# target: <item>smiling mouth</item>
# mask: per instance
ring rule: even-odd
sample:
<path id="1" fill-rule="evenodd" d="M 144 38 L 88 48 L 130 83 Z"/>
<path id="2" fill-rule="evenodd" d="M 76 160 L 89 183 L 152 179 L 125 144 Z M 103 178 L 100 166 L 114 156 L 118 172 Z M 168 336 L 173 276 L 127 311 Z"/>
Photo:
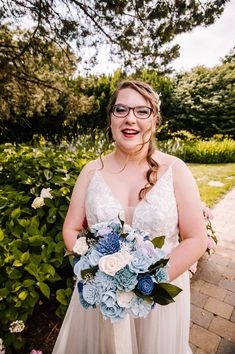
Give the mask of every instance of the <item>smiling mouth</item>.
<path id="1" fill-rule="evenodd" d="M 132 137 L 137 135 L 138 133 L 139 135 L 139 131 L 134 130 L 130 129 L 124 129 L 123 131 L 122 129 L 122 134 L 126 137 Z"/>

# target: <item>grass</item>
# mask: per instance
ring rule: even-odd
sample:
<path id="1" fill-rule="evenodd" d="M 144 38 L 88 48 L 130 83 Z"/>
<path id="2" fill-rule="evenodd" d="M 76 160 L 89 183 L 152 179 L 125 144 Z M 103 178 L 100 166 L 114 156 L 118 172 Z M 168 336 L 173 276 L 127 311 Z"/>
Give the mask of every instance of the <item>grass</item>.
<path id="1" fill-rule="evenodd" d="M 235 186 L 235 163 L 217 164 L 194 164 L 191 163 L 187 164 L 192 172 L 195 179 L 198 185 L 202 201 L 205 202 L 208 207 L 213 207 L 219 200 L 222 196 Z M 220 186 L 211 186 L 207 184 L 211 181 L 221 182 L 224 185 Z"/>

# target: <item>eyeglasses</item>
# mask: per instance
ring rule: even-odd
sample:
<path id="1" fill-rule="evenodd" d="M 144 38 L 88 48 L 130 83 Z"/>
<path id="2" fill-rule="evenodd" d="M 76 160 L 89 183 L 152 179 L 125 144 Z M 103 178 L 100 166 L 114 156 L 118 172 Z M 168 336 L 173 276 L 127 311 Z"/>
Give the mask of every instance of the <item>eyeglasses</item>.
<path id="1" fill-rule="evenodd" d="M 153 109 L 149 107 L 145 106 L 128 107 L 128 106 L 120 104 L 118 104 L 113 106 L 111 112 L 112 110 L 113 115 L 118 118 L 125 118 L 129 113 L 132 108 L 134 114 L 136 118 L 141 119 L 148 119 L 153 111 Z"/>

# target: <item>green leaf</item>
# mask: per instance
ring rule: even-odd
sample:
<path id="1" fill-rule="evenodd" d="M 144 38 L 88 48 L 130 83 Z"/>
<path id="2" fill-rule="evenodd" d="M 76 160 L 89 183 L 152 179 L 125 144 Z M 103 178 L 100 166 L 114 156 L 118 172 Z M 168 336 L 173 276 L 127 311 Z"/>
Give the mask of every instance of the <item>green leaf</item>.
<path id="1" fill-rule="evenodd" d="M 162 305 L 166 305 L 175 301 L 172 299 L 177 295 L 183 290 L 172 284 L 166 283 L 162 283 L 156 284 L 155 282 L 154 287 L 154 289 L 151 295 L 153 296 L 153 298 L 154 302 L 155 302 Z"/>
<path id="2" fill-rule="evenodd" d="M 165 258 L 163 259 L 161 259 L 152 265 L 148 268 L 149 272 L 149 274 L 151 274 L 155 273 L 156 270 L 163 267 L 168 263 L 169 259 Z"/>
<path id="3" fill-rule="evenodd" d="M 32 217 L 30 221 L 30 223 L 27 229 L 28 233 L 32 235 L 35 234 L 37 234 L 39 231 L 39 219 L 37 215 L 36 215 Z"/>
<path id="4" fill-rule="evenodd" d="M 159 284 L 154 283 L 154 289 L 151 295 L 153 296 L 153 298 L 154 302 L 162 305 L 166 305 L 171 303 L 175 301 L 173 299 L 165 289 L 160 287 Z"/>
<path id="5" fill-rule="evenodd" d="M 32 246 L 41 246 L 44 242 L 44 240 L 45 242 L 44 237 L 40 236 L 30 236 L 32 237 L 28 237 L 29 244 Z"/>
<path id="6" fill-rule="evenodd" d="M 160 236 L 156 237 L 150 241 L 153 243 L 153 244 L 155 248 L 162 248 L 163 245 L 165 241 L 165 236 Z"/>
<path id="7" fill-rule="evenodd" d="M 56 299 L 62 304 L 66 306 L 68 305 L 68 297 L 65 290 L 63 289 L 59 289 L 58 291 L 57 289 L 56 295 Z"/>
<path id="8" fill-rule="evenodd" d="M 23 265 L 22 262 L 18 261 L 20 260 L 15 260 L 13 264 L 14 267 L 21 267 Z"/>
<path id="9" fill-rule="evenodd" d="M 34 264 L 31 263 L 24 267 L 24 268 L 28 273 L 37 278 L 38 272 L 38 267 Z"/>
<path id="10" fill-rule="evenodd" d="M 42 282 L 38 282 L 37 285 L 38 285 L 40 290 L 43 294 L 45 296 L 49 299 L 50 297 L 50 289 L 48 285 L 46 283 Z"/>
<path id="11" fill-rule="evenodd" d="M 2 229 L 0 229 L 0 243 L 4 238 L 4 234 Z"/>
<path id="12" fill-rule="evenodd" d="M 41 271 L 46 274 L 47 273 L 53 276 L 54 276 L 55 272 L 55 268 L 51 265 L 49 264 L 45 264 L 45 263 L 41 265 L 40 270 Z"/>
<path id="13" fill-rule="evenodd" d="M 168 283 L 159 283 L 158 285 L 165 290 L 173 297 L 177 296 L 182 290 L 182 289 L 175 285 Z"/>
<path id="14" fill-rule="evenodd" d="M 24 301 L 27 297 L 28 296 L 28 292 L 25 290 L 24 290 L 20 292 L 18 296 L 20 300 Z"/>
<path id="15" fill-rule="evenodd" d="M 15 219 L 19 217 L 21 213 L 21 209 L 19 208 L 14 209 L 11 213 L 11 216 L 14 220 Z"/>
<path id="16" fill-rule="evenodd" d="M 35 284 L 35 280 L 31 279 L 25 279 L 23 282 L 23 286 L 25 287 L 29 287 Z"/>
<path id="17" fill-rule="evenodd" d="M 18 219 L 18 223 L 23 227 L 25 228 L 29 225 L 30 221 L 27 219 Z"/>
<path id="18" fill-rule="evenodd" d="M 22 263 L 26 263 L 29 259 L 30 255 L 28 250 L 27 252 L 25 252 L 22 254 L 20 259 Z"/>
<path id="19" fill-rule="evenodd" d="M 53 176 L 53 173 L 49 170 L 47 169 L 43 171 L 44 175 L 46 179 L 46 180 L 50 180 Z"/>
<path id="20" fill-rule="evenodd" d="M 0 297 L 7 297 L 10 291 L 6 288 L 1 288 L 0 291 Z"/>
<path id="21" fill-rule="evenodd" d="M 22 271 L 21 271 L 18 269 L 14 268 L 14 269 L 8 272 L 9 279 L 20 279 L 22 276 Z"/>

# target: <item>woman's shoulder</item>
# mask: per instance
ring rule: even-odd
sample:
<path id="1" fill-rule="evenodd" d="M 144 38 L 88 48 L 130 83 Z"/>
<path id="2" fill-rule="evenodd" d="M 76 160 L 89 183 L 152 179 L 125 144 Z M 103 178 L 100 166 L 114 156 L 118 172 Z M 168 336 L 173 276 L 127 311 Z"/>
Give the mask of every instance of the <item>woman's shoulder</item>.
<path id="1" fill-rule="evenodd" d="M 181 159 L 175 156 L 157 150 L 154 154 L 153 157 L 155 161 L 159 164 L 159 170 L 163 172 L 164 173 L 167 169 L 172 168 L 173 174 L 173 178 L 175 179 L 179 179 L 184 175 L 191 175 L 191 172 L 188 167 L 186 163 Z"/>
<path id="2" fill-rule="evenodd" d="M 90 180 L 94 174 L 97 169 L 98 164 L 97 160 L 92 160 L 88 162 L 87 162 L 80 172 L 77 179 L 78 183 L 80 181 L 84 181 L 87 185 L 90 181 Z"/>
<path id="3" fill-rule="evenodd" d="M 167 168 L 171 166 L 173 167 L 174 166 L 176 167 L 178 164 L 179 166 L 186 165 L 184 162 L 184 161 L 177 157 L 163 152 L 157 149 L 153 155 L 154 160 L 160 165 L 158 166 L 164 166 Z"/>

